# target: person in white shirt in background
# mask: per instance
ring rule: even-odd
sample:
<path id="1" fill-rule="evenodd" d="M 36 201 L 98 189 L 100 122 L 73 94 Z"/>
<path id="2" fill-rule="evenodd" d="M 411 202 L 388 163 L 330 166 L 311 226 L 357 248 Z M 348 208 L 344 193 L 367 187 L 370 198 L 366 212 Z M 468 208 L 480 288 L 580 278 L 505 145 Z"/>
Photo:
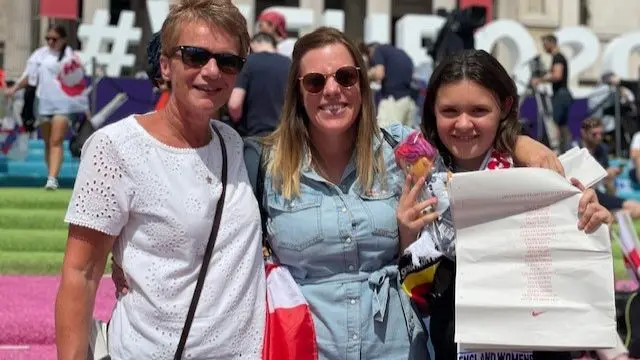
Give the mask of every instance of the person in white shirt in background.
<path id="1" fill-rule="evenodd" d="M 45 143 L 45 159 L 48 170 L 48 178 L 44 189 L 55 190 L 59 187 L 57 179 L 63 160 L 63 142 L 69 128 L 72 114 L 88 112 L 88 98 L 81 93 L 84 89 L 84 74 L 73 50 L 67 43 L 67 30 L 59 24 L 50 27 L 45 38 L 47 45 L 36 50 L 28 60 L 25 74 L 20 81 L 6 91 L 6 96 L 13 96 L 15 92 L 28 86 L 37 86 L 36 93 L 37 104 L 36 111 L 42 137 Z M 71 84 L 67 83 L 66 73 L 79 73 Z M 69 69 L 64 68 L 74 65 L 79 68 Z"/>
<path id="2" fill-rule="evenodd" d="M 630 146 L 630 151 L 629 156 L 630 154 L 631 165 L 632 169 L 630 170 L 629 175 L 632 181 L 637 185 L 640 181 L 640 132 L 637 132 L 633 135 Z"/>

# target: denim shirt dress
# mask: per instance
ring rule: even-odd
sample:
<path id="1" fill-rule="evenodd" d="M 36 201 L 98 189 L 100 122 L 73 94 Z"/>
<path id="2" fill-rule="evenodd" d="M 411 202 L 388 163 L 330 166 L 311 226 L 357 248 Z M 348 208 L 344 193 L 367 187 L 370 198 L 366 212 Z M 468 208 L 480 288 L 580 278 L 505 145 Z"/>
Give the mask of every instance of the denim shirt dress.
<path id="1" fill-rule="evenodd" d="M 408 298 L 399 285 L 397 260 L 399 249 L 398 225 L 396 218 L 396 210 L 404 177 L 395 163 L 392 147 L 385 142 L 374 139 L 373 151 L 382 146 L 386 169 L 386 188 L 378 177 L 371 192 L 363 190 L 356 180 L 356 170 L 354 158 L 350 161 L 339 184 L 333 184 L 325 180 L 311 168 L 302 166 L 300 195 L 288 201 L 273 189 L 270 175 L 265 176 L 264 203 L 268 213 L 267 226 L 273 250 L 282 265 L 286 266 L 299 285 L 312 311 L 319 349 L 320 359 L 342 360 L 407 359 L 428 359 L 427 338 L 421 325 L 421 320 L 413 311 Z M 386 130 L 399 141 L 412 130 L 395 124 Z"/>

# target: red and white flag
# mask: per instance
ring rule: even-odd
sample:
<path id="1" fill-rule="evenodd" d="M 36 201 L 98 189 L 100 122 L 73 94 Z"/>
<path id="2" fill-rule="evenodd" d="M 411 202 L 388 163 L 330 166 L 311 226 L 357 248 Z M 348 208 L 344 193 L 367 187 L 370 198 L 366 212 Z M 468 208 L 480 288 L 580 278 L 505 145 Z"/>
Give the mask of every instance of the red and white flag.
<path id="1" fill-rule="evenodd" d="M 310 308 L 299 287 L 287 269 L 277 264 L 266 263 L 267 312 L 264 347 L 263 352 L 263 360 L 318 360 L 318 353 L 316 335 Z"/>
<path id="2" fill-rule="evenodd" d="M 637 234 L 631 218 L 628 212 L 624 211 L 619 211 L 614 214 L 618 223 L 620 236 L 616 239 L 619 241 L 620 247 L 624 256 L 625 264 L 630 271 L 633 280 L 640 283 L 640 255 L 638 235 Z"/>

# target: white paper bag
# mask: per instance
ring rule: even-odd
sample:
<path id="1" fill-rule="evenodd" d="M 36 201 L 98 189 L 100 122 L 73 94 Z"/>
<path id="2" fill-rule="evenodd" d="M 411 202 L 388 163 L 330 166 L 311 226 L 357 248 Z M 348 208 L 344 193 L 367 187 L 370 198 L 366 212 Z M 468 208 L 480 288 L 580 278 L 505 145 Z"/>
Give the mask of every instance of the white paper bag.
<path id="1" fill-rule="evenodd" d="M 581 181 L 581 182 L 587 189 L 595 185 L 602 179 L 607 176 L 607 172 L 588 151 L 586 148 L 581 148 L 574 147 L 558 157 L 564 168 L 566 177 L 570 179 L 573 177 Z"/>
<path id="2" fill-rule="evenodd" d="M 520 168 L 497 171 L 486 171 L 454 174 L 451 183 L 451 204 L 457 232 L 456 251 L 457 255 L 455 341 L 468 350 L 562 350 L 608 348 L 615 346 L 616 334 L 613 270 L 608 226 L 601 226 L 595 233 L 588 235 L 577 229 L 580 191 L 557 173 L 544 169 Z M 595 180 L 582 178 L 583 183 Z"/>

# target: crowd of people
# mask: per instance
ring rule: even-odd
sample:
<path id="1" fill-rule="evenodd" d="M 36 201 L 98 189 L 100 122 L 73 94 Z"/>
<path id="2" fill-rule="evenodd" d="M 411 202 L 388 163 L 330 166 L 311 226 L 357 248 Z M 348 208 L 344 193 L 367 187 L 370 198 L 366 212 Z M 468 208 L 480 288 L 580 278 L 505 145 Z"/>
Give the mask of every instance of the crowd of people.
<path id="1" fill-rule="evenodd" d="M 185 0 L 171 10 L 149 46 L 149 78 L 162 93 L 162 101 L 152 113 L 131 115 L 96 131 L 83 145 L 81 163 L 65 220 L 70 226 L 56 305 L 56 337 L 59 360 L 85 359 L 91 339 L 92 308 L 110 253 L 113 257 L 113 278 L 118 289 L 117 302 L 108 325 L 108 346 L 111 359 L 170 359 L 182 345 L 186 359 L 261 359 L 267 310 L 263 242 L 266 238 L 275 257 L 290 273 L 312 310 L 319 359 L 456 359 L 454 290 L 456 276 L 431 306 L 429 325 L 403 288 L 398 271 L 398 257 L 439 214 L 424 210 L 437 204 L 438 198 L 419 199 L 417 195 L 428 179 L 405 177 L 394 157 L 394 146 L 417 128 L 434 145 L 451 173 L 485 170 L 488 157 L 498 155 L 519 167 L 541 167 L 564 173 L 555 152 L 522 133 L 515 82 L 495 58 L 483 50 L 464 50 L 440 60 L 430 77 L 424 107 L 418 110 L 411 58 L 400 49 L 388 44 L 357 44 L 337 29 L 321 27 L 291 42 L 283 15 L 269 10 L 259 15 L 255 34 L 251 37 L 244 17 L 230 0 Z M 71 53 L 64 28 L 52 27 L 47 34 L 47 45 L 33 53 L 23 77 L 7 91 L 8 96 L 27 86 L 34 87 L 40 128 L 47 144 L 48 190 L 57 188 L 56 178 L 62 159 L 62 144 L 71 114 L 87 110 L 47 95 L 51 72 Z M 607 171 L 608 177 L 593 190 L 573 182 L 583 192 L 576 217 L 580 231 L 590 233 L 613 222 L 611 211 L 623 209 L 640 218 L 640 203 L 615 196 L 613 180 L 622 170 L 608 165 L 608 151 L 602 142 L 602 122 L 595 118 L 583 122 L 578 146 L 586 147 Z M 534 79 L 532 84 L 553 83 L 554 118 L 562 133 L 562 148 L 568 148 L 572 140 L 567 124 L 572 97 L 567 84 L 568 65 L 553 36 L 544 37 L 545 50 L 554 57 L 550 74 Z M 602 359 L 627 359 L 627 351 L 621 343 L 615 348 L 598 352 Z M 532 352 L 533 359 L 571 359 L 570 352 Z M 185 319 L 195 297 L 199 301 L 185 338 Z M 206 258 L 210 236 L 214 240 L 205 278 L 198 281 Z M 632 144 L 631 155 L 640 166 L 640 135 Z M 229 121 L 210 121 L 227 116 Z"/>

